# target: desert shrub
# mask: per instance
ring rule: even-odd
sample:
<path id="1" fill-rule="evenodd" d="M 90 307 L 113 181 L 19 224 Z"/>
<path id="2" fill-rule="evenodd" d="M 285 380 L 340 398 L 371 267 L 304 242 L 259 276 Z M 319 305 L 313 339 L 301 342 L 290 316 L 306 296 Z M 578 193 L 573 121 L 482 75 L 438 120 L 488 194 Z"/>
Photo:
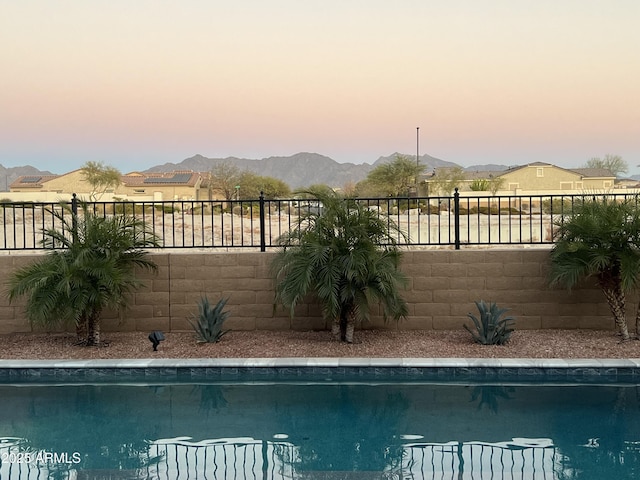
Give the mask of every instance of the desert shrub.
<path id="1" fill-rule="evenodd" d="M 216 305 L 212 308 L 207 297 L 203 296 L 198 303 L 198 315 L 192 314 L 189 322 L 194 330 L 199 343 L 217 343 L 228 330 L 223 330 L 224 323 L 230 314 L 228 311 L 223 310 L 229 298 L 219 300 Z"/>
<path id="2" fill-rule="evenodd" d="M 153 212 L 154 206 L 148 205 L 137 204 L 130 202 L 120 202 L 113 204 L 113 213 L 119 215 L 141 215 L 144 213 L 149 214 Z"/>
<path id="3" fill-rule="evenodd" d="M 475 191 L 486 191 L 490 190 L 491 185 L 488 179 L 476 179 L 471 182 L 470 186 L 470 190 Z"/>
<path id="4" fill-rule="evenodd" d="M 249 210 L 246 206 L 242 205 L 234 205 L 232 209 L 232 214 L 240 216 L 248 214 Z"/>
<path id="5" fill-rule="evenodd" d="M 522 213 L 520 210 L 514 207 L 507 207 L 505 208 L 501 208 L 500 211 L 501 214 L 506 214 L 517 215 Z"/>
<path id="6" fill-rule="evenodd" d="M 497 206 L 478 206 L 476 205 L 469 208 L 469 214 L 495 215 L 499 213 Z"/>
<path id="7" fill-rule="evenodd" d="M 547 199 L 542 201 L 542 209 L 543 213 L 548 214 L 571 214 L 574 208 L 574 204 L 572 200 L 568 198 L 555 198 L 553 199 Z"/>
<path id="8" fill-rule="evenodd" d="M 440 215 L 440 210 L 438 206 L 434 205 L 422 205 L 420 209 L 421 213 L 426 214 Z M 462 207 L 461 209 L 461 214 L 462 212 Z"/>
<path id="9" fill-rule="evenodd" d="M 469 312 L 468 316 L 473 322 L 475 328 L 475 332 L 466 324 L 463 325 L 466 330 L 470 332 L 474 340 L 478 343 L 485 345 L 502 345 L 508 342 L 512 332 L 515 319 L 509 316 L 502 318 L 507 309 L 500 309 L 495 302 L 488 304 L 482 300 L 475 303 L 481 316 L 479 318 Z"/>
<path id="10" fill-rule="evenodd" d="M 514 207 L 504 207 L 500 208 L 496 205 L 486 206 L 480 206 L 474 205 L 468 210 L 468 214 L 472 215 L 475 214 L 491 215 L 506 214 L 512 214 L 516 215 L 521 213 L 520 210 Z M 462 206 L 461 211 L 462 213 Z"/>

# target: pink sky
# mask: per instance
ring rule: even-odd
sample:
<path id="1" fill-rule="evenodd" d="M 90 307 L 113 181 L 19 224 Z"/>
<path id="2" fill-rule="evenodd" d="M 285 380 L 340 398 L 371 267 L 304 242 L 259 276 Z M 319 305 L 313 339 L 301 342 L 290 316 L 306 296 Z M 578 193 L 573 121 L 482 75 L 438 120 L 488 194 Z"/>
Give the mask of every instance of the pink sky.
<path id="1" fill-rule="evenodd" d="M 102 161 L 126 172 L 168 162 L 178 162 L 197 153 L 211 157 L 233 156 L 255 158 L 309 151 L 325 154 L 340 162 L 372 163 L 381 155 L 416 152 L 416 127 L 420 126 L 420 152 L 464 165 L 495 163 L 514 165 L 540 161 L 576 168 L 595 155 L 620 154 L 638 174 L 640 159 L 640 3 L 636 0 L 442 0 L 366 0 L 122 1 L 33 0 L 21 2 L 0 1 L 0 164 L 6 167 L 28 164 L 58 173 L 78 168 L 88 160 Z"/>

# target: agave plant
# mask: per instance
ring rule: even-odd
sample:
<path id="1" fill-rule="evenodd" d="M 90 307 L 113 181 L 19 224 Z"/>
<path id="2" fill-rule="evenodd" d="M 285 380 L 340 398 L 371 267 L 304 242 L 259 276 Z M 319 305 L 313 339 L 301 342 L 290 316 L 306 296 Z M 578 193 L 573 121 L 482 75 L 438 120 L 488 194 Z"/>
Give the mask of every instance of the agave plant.
<path id="1" fill-rule="evenodd" d="M 198 315 L 192 314 L 189 321 L 195 332 L 199 343 L 216 343 L 230 330 L 223 330 L 223 325 L 230 313 L 223 310 L 229 298 L 219 300 L 216 305 L 212 308 L 208 298 L 205 296 L 200 299 L 198 306 Z"/>
<path id="2" fill-rule="evenodd" d="M 466 324 L 463 325 L 466 330 L 470 332 L 476 342 L 485 345 L 502 345 L 508 342 L 512 332 L 515 319 L 509 316 L 502 318 L 503 314 L 509 309 L 500 309 L 495 302 L 488 304 L 482 300 L 475 303 L 480 314 L 480 319 L 470 313 L 468 315 L 473 322 L 476 330 L 475 332 Z"/>

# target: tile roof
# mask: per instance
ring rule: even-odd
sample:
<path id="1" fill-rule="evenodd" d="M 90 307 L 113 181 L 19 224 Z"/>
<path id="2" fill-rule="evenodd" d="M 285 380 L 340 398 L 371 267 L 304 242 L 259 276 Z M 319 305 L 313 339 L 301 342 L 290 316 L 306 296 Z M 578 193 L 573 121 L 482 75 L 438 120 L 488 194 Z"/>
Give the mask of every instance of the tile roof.
<path id="1" fill-rule="evenodd" d="M 189 171 L 172 171 L 174 172 L 152 173 L 144 173 L 134 172 L 121 176 L 121 180 L 124 185 L 130 187 L 155 185 L 153 186 L 159 186 L 166 185 L 195 187 L 201 174 L 197 172 Z M 42 189 L 44 183 L 50 180 L 63 177 L 67 174 L 61 175 L 28 175 L 19 177 L 9 186 L 12 188 L 25 188 Z"/>
<path id="2" fill-rule="evenodd" d="M 41 188 L 45 182 L 61 176 L 59 175 L 28 175 L 24 176 L 20 176 L 10 184 L 10 188 Z"/>
<path id="3" fill-rule="evenodd" d="M 191 171 L 172 171 L 174 172 L 150 173 L 136 173 L 124 175 L 121 178 L 124 185 L 129 187 L 140 186 L 146 186 L 153 185 L 157 186 L 162 185 L 175 185 L 188 186 L 192 187 L 196 185 L 200 175 L 199 173 Z"/>
<path id="4" fill-rule="evenodd" d="M 569 170 L 585 177 L 616 177 L 609 169 L 601 168 L 579 168 L 577 169 L 571 169 Z"/>

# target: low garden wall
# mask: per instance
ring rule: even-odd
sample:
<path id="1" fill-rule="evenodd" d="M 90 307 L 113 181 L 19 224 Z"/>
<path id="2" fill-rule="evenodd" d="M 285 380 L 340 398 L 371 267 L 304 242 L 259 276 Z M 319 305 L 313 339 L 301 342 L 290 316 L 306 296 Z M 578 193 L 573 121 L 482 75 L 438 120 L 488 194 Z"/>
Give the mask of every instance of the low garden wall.
<path id="1" fill-rule="evenodd" d="M 402 269 L 410 279 L 404 295 L 409 304 L 409 316 L 405 321 L 385 323 L 380 316 L 374 316 L 364 328 L 443 330 L 459 329 L 468 320 L 467 313 L 476 311 L 474 300 L 496 301 L 500 307 L 510 308 L 510 314 L 516 317 L 516 329 L 613 329 L 614 325 L 605 298 L 592 280 L 569 292 L 563 289 L 548 287 L 549 249 L 515 249 L 418 250 L 405 252 Z M 229 297 L 227 308 L 232 314 L 224 326 L 236 330 L 304 330 L 328 328 L 317 304 L 311 303 L 298 305 L 293 319 L 280 307 L 273 309 L 273 285 L 268 268 L 274 253 L 248 252 L 202 252 L 185 253 L 173 251 L 169 253 L 153 253 L 152 257 L 159 267 L 157 274 L 142 272 L 146 286 L 133 296 L 130 309 L 120 318 L 107 311 L 103 318 L 103 331 L 141 331 L 162 330 L 166 332 L 192 330 L 186 318 L 197 311 L 197 302 L 205 293 L 213 304 L 223 297 Z M 9 304 L 6 294 L 6 281 L 15 269 L 33 261 L 38 254 L 0 254 L 0 274 L 5 284 L 0 300 L 0 334 L 33 331 L 24 314 L 24 303 Z"/>

